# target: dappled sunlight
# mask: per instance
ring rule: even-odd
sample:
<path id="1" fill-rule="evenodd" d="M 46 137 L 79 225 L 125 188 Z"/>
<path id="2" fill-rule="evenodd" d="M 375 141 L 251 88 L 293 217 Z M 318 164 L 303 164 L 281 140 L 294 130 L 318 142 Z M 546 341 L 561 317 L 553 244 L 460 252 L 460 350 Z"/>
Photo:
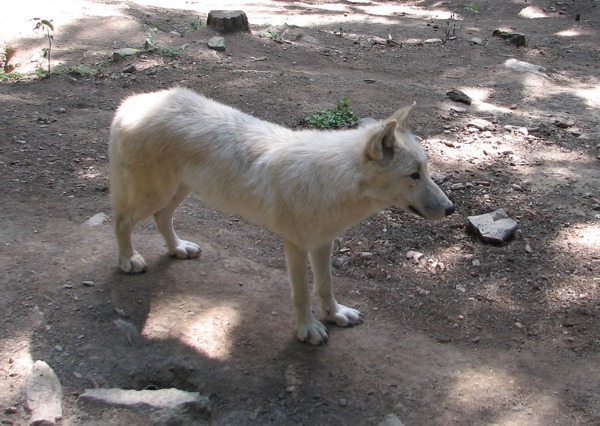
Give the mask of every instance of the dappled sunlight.
<path id="1" fill-rule="evenodd" d="M 72 24 L 77 20 L 92 17 L 105 17 L 124 16 L 122 12 L 127 6 L 123 3 L 111 4 L 87 2 L 83 6 L 77 5 L 75 0 L 28 0 L 26 7 L 16 2 L 2 6 L 2 14 L 0 14 L 0 40 L 9 44 L 15 37 L 20 38 L 43 38 L 43 32 L 33 30 L 34 26 L 33 18 L 50 19 L 56 27 L 64 27 Z M 81 11 L 75 20 L 73 10 L 74 6 Z"/>
<path id="2" fill-rule="evenodd" d="M 563 37 L 574 37 L 583 35 L 583 33 L 580 29 L 576 28 L 570 28 L 572 29 L 563 30 L 556 33 L 555 34 L 555 35 Z"/>
<path id="3" fill-rule="evenodd" d="M 493 103 L 487 102 L 493 89 L 478 87 L 462 87 L 461 90 L 465 93 L 471 98 L 473 102 L 473 106 L 478 110 L 484 112 L 495 113 L 493 114 L 502 113 L 514 113 L 510 108 L 496 105 Z"/>
<path id="4" fill-rule="evenodd" d="M 219 305 L 215 302 L 211 303 L 211 307 L 204 309 L 200 308 L 201 303 L 193 304 L 188 301 L 183 305 L 180 300 L 154 302 L 142 333 L 147 339 L 164 339 L 175 338 L 209 358 L 223 360 L 229 357 L 233 349 L 233 342 L 229 334 L 241 321 L 238 310 L 230 304 L 223 304 Z M 203 312 L 194 312 L 187 306 L 194 306 Z M 174 313 L 179 313 L 178 317 L 174 317 Z"/>
<path id="5" fill-rule="evenodd" d="M 459 411 L 468 412 L 473 414 L 485 412 L 499 412 L 499 417 L 494 419 L 494 424 L 508 425 L 535 424 L 532 417 L 533 413 L 552 413 L 558 410 L 560 403 L 552 389 L 548 389 L 544 392 L 537 392 L 533 394 L 523 394 L 521 377 L 513 375 L 505 369 L 488 365 L 457 372 L 454 378 L 455 382 L 448 392 L 448 405 L 458 405 Z"/>
<path id="6" fill-rule="evenodd" d="M 597 255 L 600 255 L 600 219 L 596 225 L 590 225 L 580 224 L 573 228 L 565 228 L 559 232 L 555 239 L 557 242 L 561 242 L 570 248 L 576 250 L 583 248 L 590 250 L 595 251 Z"/>
<path id="7" fill-rule="evenodd" d="M 582 89 L 575 91 L 576 95 L 585 100 L 587 106 L 594 108 L 600 108 L 600 86 L 597 86 L 593 88 Z"/>
<path id="8" fill-rule="evenodd" d="M 385 24 L 397 23 L 398 16 L 438 19 L 450 19 L 453 14 L 451 12 L 439 9 L 426 9 L 396 2 L 356 0 L 349 2 L 335 1 L 313 2 L 296 2 L 274 1 L 265 6 L 250 0 L 232 1 L 213 1 L 191 2 L 184 0 L 174 0 L 169 3 L 169 7 L 185 10 L 190 10 L 205 14 L 214 9 L 230 9 L 243 10 L 249 17 L 251 25 L 287 25 L 310 26 L 328 24 L 346 24 L 354 22 L 364 22 L 366 18 L 370 23 Z M 134 0 L 135 3 L 146 6 L 164 7 L 164 1 L 158 0 Z"/>
<path id="9" fill-rule="evenodd" d="M 513 377 L 506 371 L 500 368 L 484 367 L 480 367 L 477 369 L 467 370 L 457 372 L 455 378 L 455 384 L 449 389 L 448 396 L 458 401 L 465 407 L 481 405 L 486 403 L 487 400 L 492 401 L 501 398 L 511 396 L 517 386 Z"/>

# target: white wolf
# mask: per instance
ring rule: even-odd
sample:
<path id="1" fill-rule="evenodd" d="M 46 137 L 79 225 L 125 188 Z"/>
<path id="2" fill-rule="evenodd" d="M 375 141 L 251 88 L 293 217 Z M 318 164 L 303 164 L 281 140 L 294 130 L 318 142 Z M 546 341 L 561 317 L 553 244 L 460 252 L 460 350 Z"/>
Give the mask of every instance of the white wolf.
<path id="1" fill-rule="evenodd" d="M 297 337 L 312 344 L 321 344 L 327 341 L 329 331 L 315 317 L 311 307 L 307 268 L 307 256 L 311 264 L 317 294 L 326 320 L 342 327 L 362 323 L 362 313 L 337 302 L 333 295 L 330 262 L 333 239 L 353 224 L 391 205 L 406 209 L 426 219 L 439 219 L 454 212 L 454 205 L 428 175 L 425 152 L 407 127 L 407 118 L 415 104 L 399 110 L 387 119 L 354 129 L 336 131 L 292 130 L 254 117 L 183 88 L 133 96 L 123 102 L 117 112 L 111 127 L 109 152 L 111 188 L 120 268 L 127 273 L 139 273 L 147 268 L 144 258 L 133 248 L 131 236 L 135 224 L 151 214 L 171 253 L 179 258 L 197 257 L 201 251 L 197 244 L 179 238 L 172 227 L 173 212 L 192 189 L 209 205 L 232 214 L 237 214 L 262 225 L 283 237 L 297 323 Z"/>

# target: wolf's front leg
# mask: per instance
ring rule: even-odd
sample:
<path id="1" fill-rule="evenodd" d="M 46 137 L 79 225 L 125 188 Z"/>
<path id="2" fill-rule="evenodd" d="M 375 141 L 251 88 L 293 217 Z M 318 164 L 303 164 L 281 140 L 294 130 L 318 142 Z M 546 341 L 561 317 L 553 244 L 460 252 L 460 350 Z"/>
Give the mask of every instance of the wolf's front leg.
<path id="1" fill-rule="evenodd" d="M 285 240 L 285 251 L 289 275 L 292 288 L 292 295 L 297 321 L 297 336 L 299 340 L 315 345 L 325 344 L 328 339 L 328 332 L 325 326 L 314 317 L 310 302 L 310 295 L 308 283 L 307 262 L 307 252 L 289 241 Z"/>
<path id="2" fill-rule="evenodd" d="M 332 242 L 330 242 L 309 252 L 315 283 L 315 290 L 320 300 L 322 308 L 326 316 L 327 321 L 337 324 L 338 326 L 345 327 L 362 323 L 362 314 L 358 310 L 339 304 L 335 299 L 332 288 L 331 265 L 331 260 Z"/>

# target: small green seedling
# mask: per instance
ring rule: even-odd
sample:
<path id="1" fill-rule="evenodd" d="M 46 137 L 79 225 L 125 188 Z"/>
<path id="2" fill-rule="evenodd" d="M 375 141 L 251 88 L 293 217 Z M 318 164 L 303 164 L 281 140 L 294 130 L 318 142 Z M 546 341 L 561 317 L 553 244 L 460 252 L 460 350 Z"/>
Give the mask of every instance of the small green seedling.
<path id="1" fill-rule="evenodd" d="M 354 113 L 349 105 L 349 101 L 348 97 L 343 97 L 342 100 L 338 101 L 337 106 L 334 108 L 318 111 L 306 117 L 305 122 L 310 128 L 331 129 L 344 128 L 348 127 L 356 123 L 360 118 Z"/>
<path id="2" fill-rule="evenodd" d="M 51 55 L 53 36 L 50 31 L 54 31 L 54 27 L 51 20 L 37 18 L 32 19 L 37 22 L 33 30 L 41 30 L 45 32 L 45 36 L 48 42 L 48 47 L 43 49 L 43 55 L 47 60 L 47 72 L 46 77 L 49 77 L 51 73 Z M 42 74 L 35 71 L 41 76 Z"/>

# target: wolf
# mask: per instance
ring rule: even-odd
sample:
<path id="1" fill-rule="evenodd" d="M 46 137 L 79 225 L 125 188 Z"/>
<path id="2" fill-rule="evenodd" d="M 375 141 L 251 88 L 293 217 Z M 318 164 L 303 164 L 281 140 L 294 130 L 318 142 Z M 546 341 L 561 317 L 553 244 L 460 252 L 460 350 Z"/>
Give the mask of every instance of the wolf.
<path id="1" fill-rule="evenodd" d="M 315 345 L 327 343 L 329 330 L 315 316 L 311 307 L 307 263 L 311 265 L 315 289 L 326 321 L 345 327 L 362 323 L 362 314 L 357 310 L 337 302 L 332 289 L 331 258 L 333 240 L 349 227 L 390 206 L 403 208 L 425 219 L 438 220 L 454 212 L 453 204 L 428 175 L 425 151 L 408 127 L 408 118 L 416 103 L 400 109 L 389 117 L 354 129 L 336 130 L 293 130 L 258 118 L 205 97 L 189 89 L 179 87 L 157 92 L 135 95 L 125 100 L 117 110 L 110 129 L 109 154 L 110 183 L 120 270 L 129 273 L 139 273 L 148 269 L 145 261 L 132 244 L 132 231 L 137 222 L 152 215 L 171 255 L 184 259 L 200 256 L 201 250 L 196 243 L 179 238 L 173 227 L 173 215 L 177 207 L 192 190 L 207 204 L 228 214 L 236 214 L 262 225 L 282 237 L 296 318 L 298 340 Z"/>

